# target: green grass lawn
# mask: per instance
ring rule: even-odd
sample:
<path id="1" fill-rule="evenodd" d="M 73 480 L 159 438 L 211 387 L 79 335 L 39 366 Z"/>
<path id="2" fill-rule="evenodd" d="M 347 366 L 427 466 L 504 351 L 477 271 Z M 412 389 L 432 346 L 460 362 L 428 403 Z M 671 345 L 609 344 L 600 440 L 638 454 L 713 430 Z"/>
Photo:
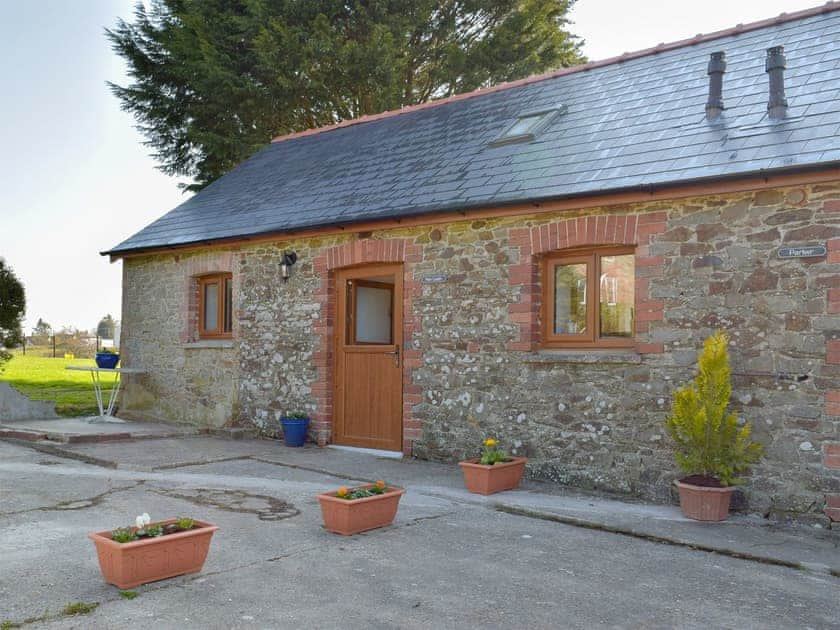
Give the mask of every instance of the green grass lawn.
<path id="1" fill-rule="evenodd" d="M 65 370 L 65 366 L 95 366 L 94 359 L 70 359 L 37 357 L 16 353 L 11 360 L 0 368 L 0 381 L 6 381 L 19 391 L 35 400 L 51 400 L 56 402 L 56 411 L 60 416 L 81 416 L 98 414 L 90 373 Z M 106 401 L 111 389 L 107 387 L 112 381 L 112 375 L 103 375 L 103 396 Z"/>

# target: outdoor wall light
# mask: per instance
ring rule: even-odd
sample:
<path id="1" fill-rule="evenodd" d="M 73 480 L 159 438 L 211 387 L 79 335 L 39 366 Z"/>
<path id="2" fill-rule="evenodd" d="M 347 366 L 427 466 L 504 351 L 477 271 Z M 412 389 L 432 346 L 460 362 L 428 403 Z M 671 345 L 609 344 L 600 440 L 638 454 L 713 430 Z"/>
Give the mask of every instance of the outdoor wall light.
<path id="1" fill-rule="evenodd" d="M 284 282 L 287 282 L 290 276 L 291 267 L 295 264 L 297 260 L 297 256 L 296 252 L 292 251 L 293 252 L 284 252 L 281 262 L 280 267 L 282 277 Z"/>

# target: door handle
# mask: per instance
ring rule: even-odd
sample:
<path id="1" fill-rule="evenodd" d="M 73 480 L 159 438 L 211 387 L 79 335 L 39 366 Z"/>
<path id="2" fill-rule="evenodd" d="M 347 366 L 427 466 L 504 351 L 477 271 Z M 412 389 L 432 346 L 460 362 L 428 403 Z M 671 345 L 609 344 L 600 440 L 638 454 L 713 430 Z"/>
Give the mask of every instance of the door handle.
<path id="1" fill-rule="evenodd" d="M 397 344 L 394 351 L 386 352 L 383 354 L 390 355 L 394 355 L 395 367 L 400 367 L 400 346 L 401 345 Z"/>

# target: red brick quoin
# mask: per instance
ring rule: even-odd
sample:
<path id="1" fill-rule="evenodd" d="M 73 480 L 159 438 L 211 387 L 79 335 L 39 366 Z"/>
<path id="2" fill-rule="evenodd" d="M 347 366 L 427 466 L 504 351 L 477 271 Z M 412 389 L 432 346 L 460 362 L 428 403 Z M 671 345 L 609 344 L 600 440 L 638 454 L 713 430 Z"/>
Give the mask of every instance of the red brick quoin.
<path id="1" fill-rule="evenodd" d="M 832 522 L 840 522 L 840 495 L 826 496 L 826 504 L 825 513 Z"/>
<path id="2" fill-rule="evenodd" d="M 353 265 L 376 263 L 405 263 L 405 270 L 403 284 L 403 368 L 403 452 L 410 456 L 413 442 L 421 437 L 421 421 L 413 417 L 413 407 L 421 401 L 421 389 L 412 382 L 412 369 L 423 364 L 421 351 L 413 348 L 413 335 L 420 330 L 420 321 L 414 312 L 413 305 L 414 297 L 419 294 L 420 284 L 410 272 L 411 265 L 422 260 L 422 249 L 407 239 L 371 240 L 354 241 L 329 248 L 313 260 L 313 271 L 322 280 L 314 295 L 320 306 L 320 317 L 314 322 L 313 331 L 318 339 L 318 347 L 313 357 L 318 376 L 312 387 L 312 396 L 316 405 L 316 412 L 312 418 L 313 431 L 319 445 L 324 446 L 330 441 L 332 433 L 334 379 L 332 342 L 334 338 L 336 309 L 335 284 L 335 270 Z"/>
<path id="3" fill-rule="evenodd" d="M 827 262 L 830 264 L 840 263 L 840 238 L 836 238 L 834 239 L 830 239 L 827 243 Z"/>
<path id="4" fill-rule="evenodd" d="M 825 443 L 823 446 L 823 464 L 826 468 L 835 470 L 840 469 L 840 443 Z M 840 495 L 826 495 L 826 506 L 824 510 L 825 514 L 834 522 L 840 522 Z M 833 393 L 840 394 L 838 391 Z M 828 399 L 828 392 L 826 396 Z M 837 398 L 840 398 L 838 394 Z"/>
<path id="5" fill-rule="evenodd" d="M 645 337 L 651 321 L 662 321 L 664 317 L 664 303 L 660 300 L 651 300 L 649 296 L 649 278 L 664 275 L 664 257 L 648 255 L 651 238 L 666 231 L 666 212 L 656 212 L 643 214 L 613 214 L 571 218 L 538 226 L 510 229 L 509 243 L 519 249 L 519 263 L 509 267 L 509 284 L 519 288 L 519 301 L 508 306 L 509 321 L 519 324 L 520 333 L 518 339 L 507 344 L 507 349 L 514 351 L 532 351 L 539 347 L 541 298 L 540 275 L 540 255 L 569 248 L 609 245 L 636 246 L 636 281 L 635 296 L 637 341 L 636 350 L 640 353 L 662 353 L 665 347 L 660 343 L 649 343 Z"/>
<path id="6" fill-rule="evenodd" d="M 840 389 L 836 390 L 829 390 L 825 392 L 825 414 L 828 416 L 840 417 Z"/>

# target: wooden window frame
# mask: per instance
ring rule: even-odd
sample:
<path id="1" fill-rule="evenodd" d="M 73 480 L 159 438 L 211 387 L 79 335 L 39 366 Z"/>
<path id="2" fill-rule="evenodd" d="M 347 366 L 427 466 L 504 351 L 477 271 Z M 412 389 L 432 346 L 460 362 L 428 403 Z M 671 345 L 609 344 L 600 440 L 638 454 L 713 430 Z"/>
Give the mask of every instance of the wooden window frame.
<path id="1" fill-rule="evenodd" d="M 398 332 L 394 330 L 394 320 L 393 318 L 395 289 L 394 284 L 355 278 L 348 281 L 347 292 L 347 310 L 346 335 L 347 345 L 354 346 L 389 346 L 394 344 L 394 339 Z M 356 317 L 357 289 L 360 287 L 365 287 L 386 290 L 390 291 L 390 298 L 391 302 L 390 307 L 391 323 L 392 327 L 391 332 L 391 339 L 390 343 L 366 342 L 356 340 Z"/>
<path id="2" fill-rule="evenodd" d="M 635 254 L 635 247 L 618 246 L 607 247 L 584 248 L 553 253 L 543 256 L 541 277 L 542 285 L 542 346 L 549 349 L 587 349 L 632 348 L 635 344 L 635 330 L 630 338 L 600 338 L 600 281 L 601 257 L 609 256 Z M 586 316 L 587 334 L 554 334 L 555 303 L 554 296 L 554 267 L 560 264 L 575 264 L 582 263 L 587 264 L 587 291 Z M 634 277 L 634 303 L 633 326 L 635 329 L 635 281 Z"/>
<path id="3" fill-rule="evenodd" d="M 217 273 L 198 277 L 198 335 L 200 339 L 231 339 L 233 324 L 233 305 L 231 296 L 231 303 L 228 307 L 230 311 L 230 330 L 225 330 L 227 290 L 226 284 L 229 280 L 232 284 L 232 273 Z M 205 317 L 205 286 L 216 283 L 219 288 L 217 311 L 217 320 L 219 326 L 215 329 L 209 330 L 204 327 Z"/>

